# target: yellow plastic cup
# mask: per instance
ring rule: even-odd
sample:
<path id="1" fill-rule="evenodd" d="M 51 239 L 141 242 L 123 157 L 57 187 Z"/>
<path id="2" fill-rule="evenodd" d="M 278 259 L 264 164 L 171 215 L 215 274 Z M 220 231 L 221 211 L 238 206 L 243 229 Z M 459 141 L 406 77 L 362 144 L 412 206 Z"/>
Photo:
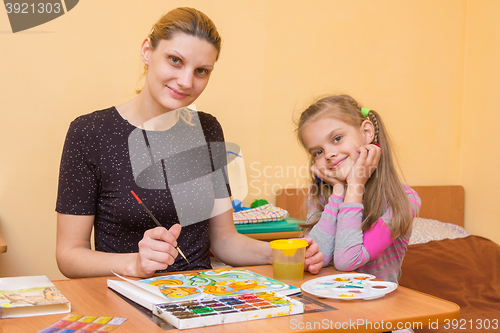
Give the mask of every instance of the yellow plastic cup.
<path id="1" fill-rule="evenodd" d="M 272 249 L 273 261 L 273 278 L 280 281 L 301 281 L 303 277 L 305 254 L 305 250 L 308 245 L 307 241 L 302 239 L 283 239 L 269 242 Z"/>

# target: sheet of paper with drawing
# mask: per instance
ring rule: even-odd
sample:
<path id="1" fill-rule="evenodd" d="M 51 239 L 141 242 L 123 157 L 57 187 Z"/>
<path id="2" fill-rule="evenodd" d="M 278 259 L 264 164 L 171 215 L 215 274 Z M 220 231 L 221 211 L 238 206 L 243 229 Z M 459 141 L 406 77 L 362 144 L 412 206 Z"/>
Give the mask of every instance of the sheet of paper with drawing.
<path id="1" fill-rule="evenodd" d="M 258 274 L 247 270 L 232 268 L 221 269 L 191 273 L 176 274 L 151 278 L 140 281 L 143 283 L 159 287 L 164 296 L 170 301 L 184 301 L 202 297 L 225 297 L 267 291 L 273 291 L 284 295 L 299 294 L 301 289 Z"/>
<path id="2" fill-rule="evenodd" d="M 211 325 L 226 322 L 232 322 L 299 313 L 303 313 L 304 307 L 301 302 L 290 299 L 285 295 L 296 295 L 301 293 L 300 288 L 242 269 L 231 268 L 160 276 L 138 281 L 128 279 L 116 274 L 121 280 L 107 280 L 108 287 L 146 308 L 168 321 L 173 325 L 191 327 L 199 327 L 194 325 Z M 263 303 L 258 306 L 232 307 L 238 305 L 246 304 L 251 298 L 254 303 Z M 199 318 L 186 324 L 180 325 L 179 319 L 191 319 Z M 175 308 L 164 304 L 178 304 L 179 311 L 171 311 Z M 286 311 L 277 309 L 288 303 L 290 307 Z M 209 314 L 196 313 L 201 308 L 211 308 L 205 311 Z M 218 316 L 206 321 L 197 317 Z M 253 311 L 253 316 L 242 313 Z M 181 313 L 172 314 L 180 311 L 185 314 L 178 317 Z M 197 310 L 187 315 L 192 310 Z M 224 312 L 230 310 L 234 312 Z M 225 319 L 230 314 L 229 318 Z"/>

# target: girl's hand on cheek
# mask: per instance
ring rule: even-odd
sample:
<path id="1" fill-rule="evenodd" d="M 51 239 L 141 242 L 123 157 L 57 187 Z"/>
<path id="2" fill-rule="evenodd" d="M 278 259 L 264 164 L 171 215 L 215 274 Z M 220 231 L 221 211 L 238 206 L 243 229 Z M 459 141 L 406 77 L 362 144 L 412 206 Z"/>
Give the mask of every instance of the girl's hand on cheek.
<path id="1" fill-rule="evenodd" d="M 358 148 L 359 156 L 346 179 L 347 185 L 360 185 L 364 186 L 373 173 L 376 169 L 380 160 L 381 154 L 381 148 L 372 144 L 368 144 L 370 145 L 365 145 Z"/>
<path id="2" fill-rule="evenodd" d="M 339 179 L 335 177 L 335 173 L 323 167 L 318 167 L 314 164 L 310 169 L 313 174 L 324 182 L 332 186 L 339 185 L 345 186 L 345 182 L 340 180 Z"/>
<path id="3" fill-rule="evenodd" d="M 319 168 L 314 165 L 311 168 L 311 172 L 317 177 L 326 183 L 333 187 L 333 192 L 331 193 L 343 198 L 345 195 L 346 186 L 346 182 L 341 180 L 334 176 L 335 173 L 331 171 L 324 168 Z"/>

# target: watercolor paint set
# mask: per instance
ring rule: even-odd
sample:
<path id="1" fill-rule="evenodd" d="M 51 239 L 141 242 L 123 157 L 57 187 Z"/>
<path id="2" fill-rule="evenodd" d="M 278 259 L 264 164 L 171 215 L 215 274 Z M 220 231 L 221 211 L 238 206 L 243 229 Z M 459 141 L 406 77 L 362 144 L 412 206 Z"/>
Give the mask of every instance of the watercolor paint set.
<path id="1" fill-rule="evenodd" d="M 91 316 L 78 315 L 74 314 L 70 314 L 46 328 L 37 333 L 82 333 L 105 332 L 110 332 L 115 330 L 127 320 L 127 318 L 115 317 Z"/>
<path id="2" fill-rule="evenodd" d="M 382 297 L 393 291 L 397 288 L 397 284 L 392 282 L 372 280 L 376 278 L 374 275 L 358 273 L 346 273 L 326 276 L 307 281 L 301 286 L 302 290 L 308 293 L 320 297 L 347 300 L 354 300 L 358 299 L 369 300 Z"/>
<path id="3" fill-rule="evenodd" d="M 216 298 L 205 298 L 186 301 L 158 304 L 155 306 L 154 313 L 178 329 L 183 329 L 200 327 L 260 319 L 304 313 L 304 303 L 269 291 L 228 297 Z"/>

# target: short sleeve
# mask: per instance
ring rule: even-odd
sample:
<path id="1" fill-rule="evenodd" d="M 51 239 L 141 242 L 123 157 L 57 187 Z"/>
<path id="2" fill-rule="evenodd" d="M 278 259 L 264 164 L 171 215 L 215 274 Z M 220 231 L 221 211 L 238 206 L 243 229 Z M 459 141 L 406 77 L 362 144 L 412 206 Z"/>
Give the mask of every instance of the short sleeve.
<path id="1" fill-rule="evenodd" d="M 86 129 L 85 122 L 76 118 L 71 124 L 67 133 L 63 149 L 60 166 L 56 211 L 63 214 L 80 215 L 95 215 L 96 209 L 98 183 L 97 168 L 90 157 L 90 148 L 86 145 L 84 134 Z"/>

